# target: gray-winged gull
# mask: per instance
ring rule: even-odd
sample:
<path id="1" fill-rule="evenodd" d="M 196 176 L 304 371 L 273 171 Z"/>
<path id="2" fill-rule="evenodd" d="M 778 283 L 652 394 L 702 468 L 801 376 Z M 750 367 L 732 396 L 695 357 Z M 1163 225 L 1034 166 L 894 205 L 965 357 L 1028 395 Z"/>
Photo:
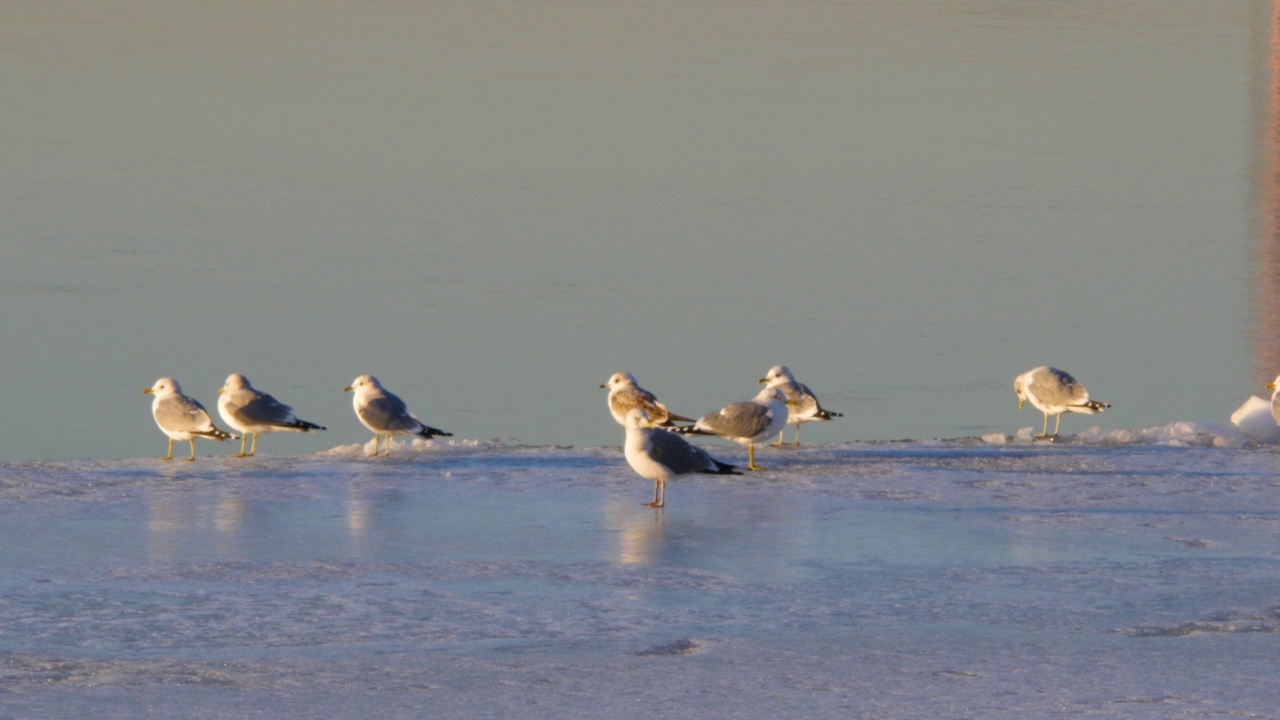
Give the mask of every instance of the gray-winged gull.
<path id="1" fill-rule="evenodd" d="M 626 437 L 624 451 L 628 463 L 639 475 L 655 482 L 654 500 L 646 506 L 660 508 L 665 506 L 665 482 L 680 476 L 696 473 L 719 474 L 740 474 L 733 465 L 716 460 L 705 451 L 691 444 L 675 433 L 654 426 L 646 410 L 639 408 L 632 408 L 625 418 Z"/>
<path id="2" fill-rule="evenodd" d="M 787 422 L 789 415 L 785 395 L 775 387 L 765 387 L 750 401 L 733 403 L 715 412 L 703 416 L 692 426 L 676 428 L 678 432 L 690 434 L 713 435 L 745 445 L 749 448 L 748 468 L 752 470 L 763 470 L 754 461 L 755 444 L 780 432 Z"/>
<path id="3" fill-rule="evenodd" d="M 275 398 L 254 388 L 243 374 L 235 373 L 227 377 L 223 387 L 219 389 L 218 410 L 224 421 L 235 430 L 241 433 L 242 445 L 240 453 L 234 457 L 253 456 L 256 452 L 256 442 L 259 435 L 281 430 L 299 432 L 327 429 L 316 424 L 299 419 L 290 406 L 282 404 Z M 253 439 L 250 448 L 246 454 L 245 445 L 250 434 Z"/>
<path id="4" fill-rule="evenodd" d="M 1091 400 L 1087 390 L 1066 372 L 1047 366 L 1041 366 L 1017 376 L 1014 380 L 1014 389 L 1018 399 L 1019 409 L 1028 401 L 1044 414 L 1044 428 L 1038 438 L 1057 437 L 1062 414 L 1066 412 L 1093 414 L 1111 407 L 1108 403 Z M 1047 432 L 1047 423 L 1050 415 L 1056 416 L 1055 431 L 1051 436 Z"/>
<path id="5" fill-rule="evenodd" d="M 436 436 L 453 436 L 448 432 L 425 425 L 412 414 L 401 399 L 383 388 L 377 378 L 367 374 L 357 377 L 353 383 L 343 390 L 354 392 L 353 407 L 359 421 L 375 434 L 375 445 L 373 454 L 377 456 L 380 437 L 386 435 L 385 455 L 389 455 L 392 435 L 412 435 L 428 438 Z"/>
<path id="6" fill-rule="evenodd" d="M 153 394 L 152 412 L 157 425 L 168 437 L 168 453 L 164 460 L 172 460 L 174 440 L 185 440 L 190 442 L 191 450 L 189 461 L 195 461 L 195 438 L 200 437 L 223 441 L 234 436 L 216 427 L 204 407 L 197 400 L 183 394 L 177 381 L 167 377 L 156 380 L 152 387 L 141 390 L 145 394 Z"/>
<path id="7" fill-rule="evenodd" d="M 791 371 L 786 366 L 778 365 L 771 368 L 759 382 L 781 390 L 786 398 L 789 412 L 787 423 L 796 425 L 793 446 L 799 446 L 799 432 L 801 423 L 817 421 L 827 421 L 834 417 L 843 417 L 842 413 L 827 410 L 822 408 L 816 396 L 809 387 L 797 381 Z M 783 434 L 781 430 L 776 445 L 783 445 Z"/>

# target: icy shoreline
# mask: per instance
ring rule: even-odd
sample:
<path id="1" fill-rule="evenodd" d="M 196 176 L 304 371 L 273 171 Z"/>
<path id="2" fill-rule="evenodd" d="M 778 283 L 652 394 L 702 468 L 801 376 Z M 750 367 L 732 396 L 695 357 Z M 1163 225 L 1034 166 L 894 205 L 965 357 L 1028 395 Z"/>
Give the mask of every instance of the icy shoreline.
<path id="1" fill-rule="evenodd" d="M 578 714 L 615 717 L 780 716 L 1025 718 L 1058 713 L 1130 718 L 1265 716 L 1275 704 L 1274 658 L 1280 650 L 1280 485 L 1274 449 L 1224 445 L 1208 426 L 1177 424 L 1118 443 L 1086 432 L 1059 443 L 970 440 L 848 444 L 761 452 L 770 471 L 731 478 L 708 476 L 673 483 L 664 512 L 642 507 L 651 488 L 629 470 L 618 448 L 530 448 L 503 442 L 402 447 L 390 460 L 365 458 L 358 444 L 311 456 L 201 457 L 195 464 L 132 460 L 28 463 L 0 467 L 0 717 L 63 717 L 93 710 L 97 717 L 387 716 L 490 717 Z"/>

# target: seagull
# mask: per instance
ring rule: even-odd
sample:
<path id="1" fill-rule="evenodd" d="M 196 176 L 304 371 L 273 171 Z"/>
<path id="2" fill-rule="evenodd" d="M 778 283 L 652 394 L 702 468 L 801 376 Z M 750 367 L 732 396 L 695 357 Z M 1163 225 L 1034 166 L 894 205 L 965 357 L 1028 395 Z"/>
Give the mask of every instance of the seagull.
<path id="1" fill-rule="evenodd" d="M 1028 401 L 1044 414 L 1044 429 L 1036 438 L 1057 438 L 1062 412 L 1073 412 L 1091 415 L 1111 407 L 1108 403 L 1089 399 L 1089 392 L 1069 374 L 1056 368 L 1041 366 L 1015 377 L 1013 387 L 1018 398 L 1019 410 Z M 1047 423 L 1050 415 L 1056 415 L 1055 431 L 1051 436 L 1047 432 Z"/>
<path id="2" fill-rule="evenodd" d="M 616 372 L 600 387 L 610 389 L 607 399 L 607 405 L 616 422 L 625 427 L 627 413 L 634 408 L 641 408 L 645 410 L 651 423 L 658 427 L 670 427 L 676 422 L 693 422 L 692 418 L 685 417 L 669 412 L 663 403 L 659 402 L 653 394 L 638 385 L 634 376 L 628 372 Z"/>
<path id="3" fill-rule="evenodd" d="M 389 456 L 392 435 L 414 435 L 426 438 L 437 436 L 450 437 L 452 433 L 424 425 L 407 408 L 404 402 L 398 397 L 384 389 L 378 379 L 366 374 L 356 378 L 350 386 L 344 388 L 343 392 L 354 392 L 353 403 L 354 410 L 362 424 L 375 434 L 375 446 L 373 455 L 378 455 L 378 446 L 381 436 L 386 435 L 385 456 Z"/>
<path id="4" fill-rule="evenodd" d="M 218 410 L 224 421 L 235 430 L 241 432 L 242 448 L 237 457 L 254 456 L 258 435 L 280 430 L 307 432 L 326 428 L 297 418 L 292 408 L 279 402 L 275 398 L 252 387 L 244 374 L 234 373 L 227 378 L 223 387 L 219 389 Z M 246 441 L 251 434 L 253 438 L 249 452 L 245 452 Z"/>
<path id="5" fill-rule="evenodd" d="M 158 426 L 169 438 L 167 456 L 161 459 L 172 461 L 174 440 L 188 440 L 191 446 L 191 454 L 187 461 L 195 461 L 195 437 L 202 437 L 223 441 L 235 436 L 216 427 L 204 407 L 196 400 L 183 394 L 177 381 L 168 377 L 157 379 L 151 388 L 142 389 L 143 394 L 153 394 L 152 413 Z"/>
<path id="6" fill-rule="evenodd" d="M 791 371 L 786 366 L 778 365 L 771 368 L 759 382 L 782 391 L 787 400 L 789 414 L 787 423 L 796 425 L 793 446 L 799 446 L 799 430 L 802 423 L 814 421 L 827 421 L 834 417 L 843 417 L 842 413 L 830 411 L 822 408 L 816 396 L 809 387 L 797 381 Z M 783 432 L 779 431 L 778 442 L 774 444 L 779 446 L 783 444 Z"/>
<path id="7" fill-rule="evenodd" d="M 1273 418 L 1280 424 L 1280 375 L 1273 381 L 1264 387 L 1274 390 L 1271 400 L 1271 410 Z"/>
<path id="8" fill-rule="evenodd" d="M 677 434 L 654 425 L 646 410 L 642 408 L 633 408 L 626 415 L 624 425 L 626 429 L 625 456 L 631 467 L 641 476 L 655 482 L 654 500 L 647 507 L 662 508 L 665 504 L 665 485 L 667 481 L 683 475 L 695 473 L 742 475 L 733 465 L 716 460 L 705 451 L 693 445 Z"/>
<path id="9" fill-rule="evenodd" d="M 764 470 L 754 463 L 754 444 L 782 431 L 788 420 L 788 406 L 784 394 L 778 388 L 766 387 L 751 401 L 733 403 L 715 412 L 703 416 L 692 426 L 679 427 L 674 431 L 686 434 L 714 435 L 746 445 L 749 449 L 748 470 Z"/>

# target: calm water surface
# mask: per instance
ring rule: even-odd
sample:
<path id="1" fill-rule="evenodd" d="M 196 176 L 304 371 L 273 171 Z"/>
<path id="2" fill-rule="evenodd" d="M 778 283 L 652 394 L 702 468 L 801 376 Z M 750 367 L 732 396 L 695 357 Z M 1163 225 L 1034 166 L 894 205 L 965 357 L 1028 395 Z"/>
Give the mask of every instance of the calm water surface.
<path id="1" fill-rule="evenodd" d="M 532 444 L 618 445 L 598 384 L 627 368 L 678 412 L 696 415 L 749 396 L 768 366 L 785 362 L 846 418 L 805 432 L 813 442 L 967 436 L 1038 424 L 1039 415 L 1015 412 L 1013 374 L 1044 362 L 1068 368 L 1115 408 L 1100 418 L 1067 420 L 1066 431 L 1225 418 L 1275 370 L 1257 367 L 1257 254 L 1269 93 L 1268 3 L 1155 0 L 1020 3 L 980 0 L 788 4 L 723 2 L 373 3 L 321 7 L 294 3 L 84 3 L 56 0 L 0 6 L 0 315 L 4 418 L 0 460 L 139 457 L 164 451 L 140 389 L 169 374 L 212 409 L 225 375 L 238 371 L 331 430 L 321 437 L 267 437 L 264 453 L 299 453 L 368 439 L 340 389 L 359 373 L 376 373 L 426 420 L 466 438 L 510 437 Z"/>

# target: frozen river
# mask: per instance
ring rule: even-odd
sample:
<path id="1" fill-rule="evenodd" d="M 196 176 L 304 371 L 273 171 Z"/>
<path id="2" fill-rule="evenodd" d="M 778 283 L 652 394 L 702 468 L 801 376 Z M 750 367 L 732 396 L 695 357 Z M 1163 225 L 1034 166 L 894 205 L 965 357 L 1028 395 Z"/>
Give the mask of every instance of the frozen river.
<path id="1" fill-rule="evenodd" d="M 309 456 L 202 457 L 194 464 L 150 460 L 16 464 L 0 469 L 0 717 L 494 717 L 594 717 L 1139 718 L 1270 717 L 1280 698 L 1274 679 L 1280 648 L 1280 457 L 1210 425 L 1159 428 L 1134 443 L 1082 436 L 1062 445 L 970 441 L 849 444 L 762 452 L 763 473 L 682 480 L 670 486 L 666 511 L 644 508 L 652 485 L 631 473 L 617 448 L 508 447 L 476 443 L 403 447 L 389 460 L 367 459 L 352 445 Z"/>

